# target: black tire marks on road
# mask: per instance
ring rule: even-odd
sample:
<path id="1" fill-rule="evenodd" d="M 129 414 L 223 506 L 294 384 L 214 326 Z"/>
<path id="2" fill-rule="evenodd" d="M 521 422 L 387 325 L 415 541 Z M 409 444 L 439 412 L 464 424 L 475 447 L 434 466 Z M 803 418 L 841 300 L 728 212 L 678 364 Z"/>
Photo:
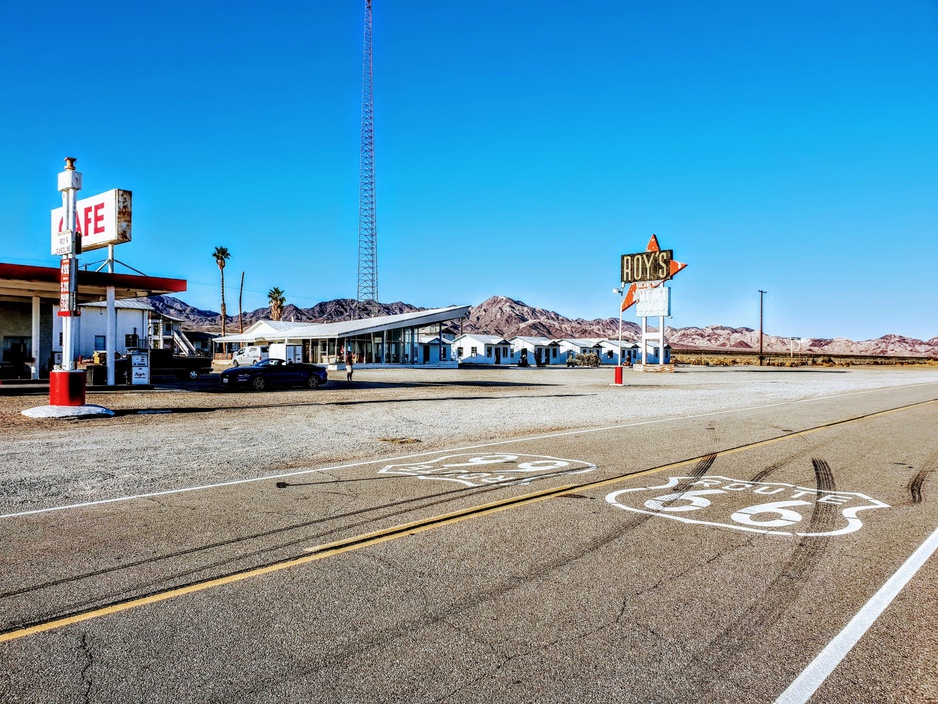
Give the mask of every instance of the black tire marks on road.
<path id="1" fill-rule="evenodd" d="M 807 579 L 822 559 L 830 544 L 828 536 L 802 536 L 795 545 L 794 552 L 772 581 L 730 625 L 708 644 L 693 661 L 710 680 L 715 676 L 730 679 L 740 678 L 739 687 L 745 689 L 745 675 L 734 670 L 734 663 L 741 662 L 741 654 L 771 640 L 772 627 L 784 616 L 807 583 Z M 806 533 L 819 533 L 831 531 L 835 526 L 839 510 L 837 505 L 816 501 Z M 817 494 L 836 491 L 836 483 L 830 465 L 822 459 L 812 458 Z M 705 684 L 694 677 L 688 680 L 698 686 Z"/>
<path id="2" fill-rule="evenodd" d="M 938 454 L 930 456 L 924 466 L 912 477 L 907 486 L 913 504 L 918 504 L 922 502 L 924 498 L 923 488 L 926 480 L 938 464 Z"/>

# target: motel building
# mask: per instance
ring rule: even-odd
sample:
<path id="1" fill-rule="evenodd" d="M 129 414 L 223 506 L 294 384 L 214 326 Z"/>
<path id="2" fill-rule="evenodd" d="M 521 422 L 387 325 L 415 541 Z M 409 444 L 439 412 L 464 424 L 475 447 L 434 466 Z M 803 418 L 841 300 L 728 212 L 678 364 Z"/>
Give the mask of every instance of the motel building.
<path id="1" fill-rule="evenodd" d="M 60 268 L 0 263 L 0 372 L 0 377 L 22 378 L 21 371 L 28 368 L 28 377 L 33 379 L 48 378 L 49 372 L 60 362 L 61 346 L 58 333 L 61 329 L 61 318 L 57 315 L 60 298 Z M 118 307 L 121 301 L 160 294 L 173 294 L 186 291 L 186 280 L 138 275 L 78 270 L 77 275 L 76 297 L 79 304 L 96 304 L 85 326 L 88 336 L 88 354 L 100 345 L 102 350 L 106 344 L 106 326 L 91 319 L 106 320 L 105 304 L 110 290 Z M 146 328 L 139 317 L 128 316 L 126 305 L 119 314 L 127 323 L 114 341 L 116 350 L 126 349 L 127 336 L 136 328 L 145 336 Z"/>
<path id="2" fill-rule="evenodd" d="M 455 338 L 452 343 L 458 361 L 463 364 L 508 365 L 513 363 L 510 343 L 500 336 L 474 333 L 460 335 Z"/>
<path id="3" fill-rule="evenodd" d="M 459 364 L 453 353 L 453 341 L 444 324 L 464 317 L 469 313 L 470 306 L 452 306 L 401 314 L 330 323 L 304 323 L 264 320 L 256 322 L 242 333 L 215 338 L 215 361 L 228 362 L 240 347 L 252 345 L 284 344 L 291 361 L 319 364 L 335 369 L 343 367 L 346 352 L 354 353 L 357 367 L 397 367 L 430 366 L 455 369 Z"/>
<path id="4" fill-rule="evenodd" d="M 609 340 L 597 338 L 579 339 L 553 339 L 545 337 L 517 336 L 508 339 L 495 335 L 468 333 L 456 337 L 452 342 L 456 357 L 462 365 L 511 366 L 566 366 L 569 359 L 575 359 L 577 355 L 596 354 L 602 365 L 619 365 L 619 340 Z M 630 366 L 641 362 L 640 343 L 629 340 L 621 340 L 622 365 Z M 647 349 L 647 363 L 657 365 L 659 358 L 659 347 L 649 342 Z M 665 363 L 670 362 L 670 347 L 665 345 Z"/>
<path id="5" fill-rule="evenodd" d="M 561 358 L 559 342 L 546 337 L 528 336 L 515 336 L 510 339 L 513 357 L 519 366 L 533 366 L 540 367 L 566 363 L 565 357 Z"/>

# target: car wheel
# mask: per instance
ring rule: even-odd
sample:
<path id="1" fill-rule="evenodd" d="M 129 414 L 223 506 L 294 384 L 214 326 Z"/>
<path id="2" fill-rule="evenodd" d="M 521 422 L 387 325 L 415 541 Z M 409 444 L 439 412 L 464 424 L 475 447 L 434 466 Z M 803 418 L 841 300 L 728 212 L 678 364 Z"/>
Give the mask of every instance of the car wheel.
<path id="1" fill-rule="evenodd" d="M 251 387 L 256 391 L 262 391 L 266 389 L 267 385 L 266 379 L 263 376 L 259 375 L 254 377 L 251 381 Z"/>
<path id="2" fill-rule="evenodd" d="M 317 375 L 313 374 L 307 377 L 306 383 L 307 387 L 311 389 L 315 389 L 319 387 L 320 381 Z"/>
<path id="3" fill-rule="evenodd" d="M 193 380 L 197 380 L 199 376 L 199 371 L 195 369 L 191 369 L 188 373 L 188 379 Z"/>
<path id="4" fill-rule="evenodd" d="M 238 361 L 234 360 L 233 359 L 230 366 L 233 367 L 231 368 L 238 367 L 239 365 Z"/>

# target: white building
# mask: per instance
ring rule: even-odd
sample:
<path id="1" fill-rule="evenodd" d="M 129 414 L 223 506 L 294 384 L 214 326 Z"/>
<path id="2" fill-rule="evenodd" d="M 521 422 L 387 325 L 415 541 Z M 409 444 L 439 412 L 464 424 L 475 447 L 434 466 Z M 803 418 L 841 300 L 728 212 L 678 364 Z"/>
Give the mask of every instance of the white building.
<path id="1" fill-rule="evenodd" d="M 443 323 L 464 317 L 469 310 L 469 306 L 452 306 L 446 308 L 417 311 L 408 313 L 332 323 L 304 323 L 264 320 L 256 322 L 241 334 L 216 338 L 216 359 L 227 360 L 238 345 L 251 345 L 279 343 L 301 347 L 301 360 L 305 362 L 342 367 L 346 352 L 354 354 L 360 366 L 398 366 L 433 365 L 447 367 L 458 366 L 443 332 Z M 439 329 L 434 342 L 425 330 L 434 324 Z"/>
<path id="2" fill-rule="evenodd" d="M 604 365 L 619 365 L 619 351 L 620 343 L 617 338 L 616 340 L 600 340 L 599 343 L 601 350 L 601 360 Z M 638 344 L 632 341 L 622 340 L 621 344 L 623 363 L 629 365 L 634 364 L 634 358 L 640 349 Z"/>
<path id="3" fill-rule="evenodd" d="M 585 355 L 594 354 L 602 361 L 603 350 L 600 344 L 600 340 L 596 338 L 565 338 L 557 341 L 560 356 L 563 362 L 569 364 L 571 359 L 575 359 L 577 355 Z"/>
<path id="4" fill-rule="evenodd" d="M 117 335 L 115 341 L 115 353 L 124 357 L 132 348 L 156 348 L 177 349 L 183 354 L 195 356 L 196 352 L 180 328 L 182 319 L 160 315 L 146 298 L 115 300 L 115 311 L 117 323 Z M 81 305 L 81 315 L 73 317 L 73 329 L 76 341 L 76 354 L 83 359 L 92 359 L 95 352 L 104 352 L 107 347 L 107 319 L 106 302 L 94 302 Z M 60 355 L 62 350 L 62 318 L 53 314 L 53 352 Z M 54 313 L 58 313 L 58 306 L 53 306 Z"/>
<path id="5" fill-rule="evenodd" d="M 461 364 L 509 365 L 513 362 L 510 343 L 500 336 L 471 333 L 461 335 L 455 338 L 452 344 L 456 352 L 456 358 Z"/>
<path id="6" fill-rule="evenodd" d="M 452 340 L 444 334 L 443 336 L 418 335 L 419 347 L 418 363 L 425 364 L 436 364 L 455 361 L 452 350 Z"/>
<path id="7" fill-rule="evenodd" d="M 520 366 L 545 366 L 566 363 L 566 359 L 560 355 L 558 342 L 545 337 L 523 336 L 516 336 L 509 339 L 512 349 L 512 355 L 515 362 Z"/>

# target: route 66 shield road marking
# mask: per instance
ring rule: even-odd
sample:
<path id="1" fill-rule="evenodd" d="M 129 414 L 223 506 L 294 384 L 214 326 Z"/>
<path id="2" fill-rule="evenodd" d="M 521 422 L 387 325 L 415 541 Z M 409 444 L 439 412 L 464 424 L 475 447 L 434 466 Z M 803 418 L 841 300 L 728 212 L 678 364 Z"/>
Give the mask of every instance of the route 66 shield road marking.
<path id="1" fill-rule="evenodd" d="M 623 510 L 663 517 L 678 521 L 767 534 L 807 536 L 813 537 L 842 535 L 858 531 L 864 523 L 856 516 L 860 511 L 890 507 L 884 503 L 858 492 L 828 491 L 802 487 L 784 483 L 752 482 L 717 476 L 697 477 L 672 477 L 664 484 L 647 487 L 620 490 L 607 495 L 606 501 Z M 782 529 L 804 527 L 818 504 L 826 504 L 839 509 L 833 529 L 820 532 L 800 532 Z M 686 487 L 683 491 L 669 491 L 679 486 Z"/>
<path id="2" fill-rule="evenodd" d="M 378 473 L 385 474 L 411 476 L 421 479 L 451 481 L 471 487 L 478 487 L 508 482 L 527 484 L 539 479 L 590 472 L 596 469 L 596 465 L 584 461 L 525 454 L 495 454 L 481 455 L 465 453 L 444 456 L 416 463 L 384 466 Z"/>

